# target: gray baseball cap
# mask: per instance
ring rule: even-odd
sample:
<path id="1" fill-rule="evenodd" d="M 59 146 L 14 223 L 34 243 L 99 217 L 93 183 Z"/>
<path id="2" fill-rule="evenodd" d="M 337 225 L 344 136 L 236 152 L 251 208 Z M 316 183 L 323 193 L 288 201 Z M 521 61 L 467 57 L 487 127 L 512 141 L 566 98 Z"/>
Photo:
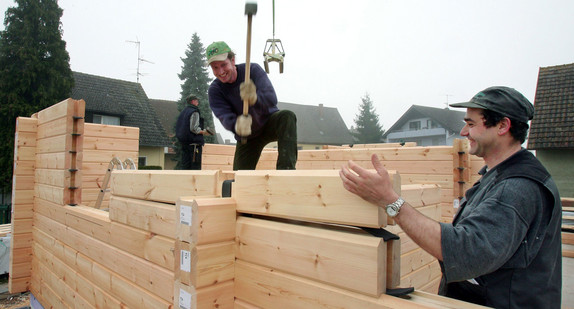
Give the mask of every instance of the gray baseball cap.
<path id="1" fill-rule="evenodd" d="M 457 108 L 477 108 L 489 110 L 499 113 L 511 119 L 526 123 L 534 117 L 534 108 L 531 102 L 515 89 L 502 86 L 493 86 L 482 91 L 475 95 L 469 102 L 465 102 L 450 104 L 449 106 Z"/>

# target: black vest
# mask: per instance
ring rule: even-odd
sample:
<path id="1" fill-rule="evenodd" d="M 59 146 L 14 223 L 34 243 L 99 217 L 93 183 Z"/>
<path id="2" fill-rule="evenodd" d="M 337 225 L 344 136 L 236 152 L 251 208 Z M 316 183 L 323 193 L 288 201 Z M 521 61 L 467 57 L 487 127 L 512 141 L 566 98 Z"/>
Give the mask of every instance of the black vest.
<path id="1" fill-rule="evenodd" d="M 190 119 L 192 114 L 196 112 L 199 113 L 200 124 L 199 125 L 202 130 L 204 126 L 204 121 L 198 108 L 192 105 L 188 105 L 180 114 L 177 121 L 176 126 L 176 136 L 180 143 L 187 144 L 196 143 L 202 145 L 204 144 L 204 139 L 203 135 L 199 134 L 195 134 L 190 131 Z"/>

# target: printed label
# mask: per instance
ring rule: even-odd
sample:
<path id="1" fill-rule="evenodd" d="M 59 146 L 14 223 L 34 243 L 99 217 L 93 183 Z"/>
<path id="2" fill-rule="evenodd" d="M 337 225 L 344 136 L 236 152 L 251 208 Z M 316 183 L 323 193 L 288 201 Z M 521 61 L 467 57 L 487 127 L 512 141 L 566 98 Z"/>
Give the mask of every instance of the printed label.
<path id="1" fill-rule="evenodd" d="M 179 308 L 182 309 L 191 309 L 191 301 L 192 295 L 186 291 L 182 289 L 180 289 L 179 300 Z"/>
<path id="2" fill-rule="evenodd" d="M 182 271 L 189 272 L 191 271 L 191 260 L 190 251 L 182 250 L 180 252 L 180 268 Z"/>
<path id="3" fill-rule="evenodd" d="M 183 224 L 191 226 L 192 222 L 192 208 L 188 206 L 181 206 L 180 209 L 180 223 Z"/>

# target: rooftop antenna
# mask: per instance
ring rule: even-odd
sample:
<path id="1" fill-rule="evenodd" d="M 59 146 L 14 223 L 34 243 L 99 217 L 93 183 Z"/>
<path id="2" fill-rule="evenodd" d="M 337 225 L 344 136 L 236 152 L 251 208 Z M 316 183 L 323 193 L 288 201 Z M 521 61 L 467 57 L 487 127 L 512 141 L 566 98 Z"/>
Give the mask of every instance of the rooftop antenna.
<path id="1" fill-rule="evenodd" d="M 454 96 L 449 94 L 448 94 L 444 95 L 446 96 L 446 100 L 445 105 L 446 103 L 446 109 L 449 109 L 449 97 Z"/>
<path id="2" fill-rule="evenodd" d="M 143 59 L 140 55 L 140 48 L 141 42 L 136 37 L 136 41 L 125 40 L 127 41 L 125 42 L 133 43 L 137 45 L 138 51 L 138 59 L 136 77 L 137 75 L 137 83 L 139 83 L 139 79 L 140 75 L 143 76 L 142 72 L 141 74 L 140 71 L 140 63 L 143 62 L 147 62 L 153 64 L 155 64 L 154 63 L 145 59 Z"/>

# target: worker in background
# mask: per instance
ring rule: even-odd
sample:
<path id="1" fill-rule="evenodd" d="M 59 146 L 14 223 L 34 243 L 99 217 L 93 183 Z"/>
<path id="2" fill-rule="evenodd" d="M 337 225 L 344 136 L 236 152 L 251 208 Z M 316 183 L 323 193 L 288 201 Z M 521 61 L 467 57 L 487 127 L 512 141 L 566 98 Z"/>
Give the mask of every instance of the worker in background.
<path id="1" fill-rule="evenodd" d="M 181 145 L 181 150 L 182 152 L 180 164 L 182 170 L 201 170 L 202 158 L 202 150 L 204 143 L 204 135 L 211 135 L 208 130 L 203 129 L 204 127 L 204 120 L 201 116 L 198 106 L 200 101 L 196 95 L 191 94 L 186 99 L 187 106 L 182 111 L 178 117 L 176 124 L 176 135 Z"/>
<path id="2" fill-rule="evenodd" d="M 548 172 L 532 153 L 522 148 L 534 111 L 533 105 L 520 93 L 509 87 L 490 87 L 475 95 L 470 102 L 451 104 L 450 107 L 466 107 L 465 124 L 460 133 L 470 141 L 470 153 L 484 159 L 486 164 L 480 171 L 481 179 L 468 190 L 452 223 L 437 222 L 423 215 L 405 201 L 393 190 L 388 173 L 375 154 L 371 159 L 376 172 L 369 171 L 350 161 L 341 169 L 340 174 L 346 189 L 379 207 L 383 207 L 408 236 L 422 248 L 438 259 L 442 272 L 440 294 L 470 302 L 497 308 L 561 308 L 562 267 L 561 246 L 561 203 L 556 185 Z"/>
<path id="3" fill-rule="evenodd" d="M 210 108 L 226 129 L 234 133 L 237 141 L 233 166 L 233 170 L 254 170 L 259 160 L 263 148 L 271 142 L 278 141 L 278 159 L 275 168 L 285 170 L 295 169 L 297 158 L 297 139 L 296 116 L 291 110 L 278 110 L 276 93 L 265 71 L 258 65 L 253 62 L 250 66 L 250 80 L 245 82 L 245 64 L 236 65 L 234 53 L 225 42 L 219 41 L 208 46 L 206 50 L 206 57 L 216 79 L 211 84 L 208 91 Z M 249 101 L 249 110 L 248 115 L 243 115 L 244 98 Z"/>

